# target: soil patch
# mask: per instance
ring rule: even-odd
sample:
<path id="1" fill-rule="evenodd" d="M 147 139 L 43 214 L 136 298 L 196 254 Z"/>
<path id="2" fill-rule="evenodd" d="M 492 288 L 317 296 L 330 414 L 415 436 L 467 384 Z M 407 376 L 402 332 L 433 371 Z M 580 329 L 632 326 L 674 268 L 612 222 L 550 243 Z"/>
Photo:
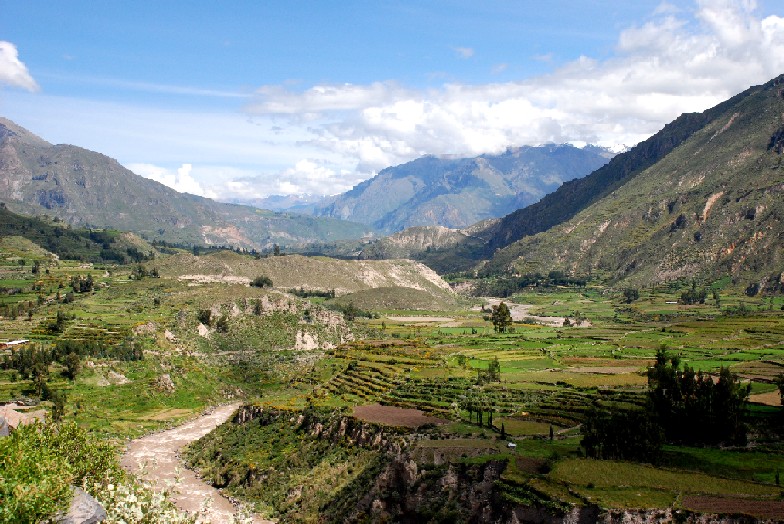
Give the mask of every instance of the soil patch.
<path id="1" fill-rule="evenodd" d="M 781 521 L 784 517 L 784 501 L 772 500 L 756 500 L 728 497 L 694 496 L 685 496 L 682 503 L 684 507 L 690 510 L 705 513 L 730 514 L 736 514 L 740 513 L 760 518 Z"/>
<path id="2" fill-rule="evenodd" d="M 390 316 L 385 318 L 389 320 L 397 322 L 453 322 L 455 318 L 447 317 L 425 316 Z"/>
<path id="3" fill-rule="evenodd" d="M 353 416 L 363 421 L 387 425 L 408 427 L 415 428 L 427 424 L 444 424 L 448 422 L 447 420 L 426 415 L 421 410 L 401 408 L 393 406 L 384 406 L 377 404 L 369 404 L 371 405 L 355 406 L 353 412 Z"/>
<path id="4" fill-rule="evenodd" d="M 585 373 L 604 374 L 608 375 L 615 374 L 620 374 L 633 373 L 637 372 L 640 368 L 636 366 L 591 366 L 587 367 L 576 367 L 563 369 L 563 371 L 575 373 Z"/>
<path id="5" fill-rule="evenodd" d="M 778 390 L 765 393 L 753 394 L 749 396 L 749 401 L 770 406 L 781 406 L 781 398 L 780 394 Z"/>

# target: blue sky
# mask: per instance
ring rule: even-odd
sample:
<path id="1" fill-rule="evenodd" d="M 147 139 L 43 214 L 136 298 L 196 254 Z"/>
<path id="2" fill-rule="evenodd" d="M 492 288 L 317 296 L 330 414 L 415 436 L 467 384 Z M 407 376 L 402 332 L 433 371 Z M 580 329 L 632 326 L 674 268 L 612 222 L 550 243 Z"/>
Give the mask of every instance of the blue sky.
<path id="1" fill-rule="evenodd" d="M 314 1 L 158 2 L 0 0 L 0 113 L 53 143 L 72 143 L 112 156 L 135 172 L 189 192 L 218 197 L 300 193 L 332 194 L 344 191 L 382 169 L 427 154 L 480 154 L 518 145 L 550 142 L 595 143 L 608 146 L 634 145 L 683 112 L 703 110 L 750 86 L 784 73 L 784 10 L 778 2 L 749 0 L 541 2 L 517 1 Z"/>

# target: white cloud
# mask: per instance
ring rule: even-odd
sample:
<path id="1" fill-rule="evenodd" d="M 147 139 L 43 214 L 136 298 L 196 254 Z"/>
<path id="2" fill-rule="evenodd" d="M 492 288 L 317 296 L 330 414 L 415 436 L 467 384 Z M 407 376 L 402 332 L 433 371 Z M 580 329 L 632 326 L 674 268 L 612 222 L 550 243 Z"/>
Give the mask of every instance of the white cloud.
<path id="1" fill-rule="evenodd" d="M 227 182 L 222 188 L 221 197 L 226 198 L 238 197 L 247 198 L 262 197 L 270 195 L 332 195 L 345 192 L 364 179 L 367 175 L 360 175 L 355 171 L 343 169 L 324 158 L 306 158 L 298 161 L 291 167 L 273 174 L 238 177 Z"/>
<path id="2" fill-rule="evenodd" d="M 174 172 L 169 169 L 151 164 L 146 164 L 138 163 L 136 164 L 128 164 L 126 167 L 135 173 L 146 178 L 154 180 L 179 192 L 187 193 L 210 198 L 214 198 L 217 196 L 215 192 L 205 188 L 195 179 L 190 175 L 193 168 L 191 164 L 183 164 Z"/>
<path id="3" fill-rule="evenodd" d="M 426 154 L 476 154 L 499 151 L 513 145 L 579 141 L 612 146 L 633 145 L 649 136 L 682 113 L 705 110 L 754 83 L 762 83 L 784 71 L 784 17 L 759 18 L 751 1 L 701 0 L 689 11 L 663 2 L 647 22 L 620 32 L 613 57 L 602 60 L 582 56 L 547 75 L 514 82 L 479 85 L 447 84 L 438 89 L 417 91 L 382 82 L 365 85 L 315 86 L 300 93 L 280 86 L 266 86 L 257 91 L 257 100 L 247 108 L 250 113 L 286 119 L 291 126 L 305 125 L 309 138 L 301 143 L 322 148 L 355 163 L 357 171 L 367 173 Z"/>
<path id="4" fill-rule="evenodd" d="M 39 90 L 39 86 L 30 74 L 24 63 L 19 60 L 16 46 L 9 42 L 5 41 L 0 41 L 0 85 L 6 85 L 23 88 L 23 89 L 34 92 Z"/>
<path id="5" fill-rule="evenodd" d="M 474 56 L 475 52 L 473 48 L 463 47 L 455 47 L 454 50 L 458 57 L 464 59 L 472 58 Z"/>

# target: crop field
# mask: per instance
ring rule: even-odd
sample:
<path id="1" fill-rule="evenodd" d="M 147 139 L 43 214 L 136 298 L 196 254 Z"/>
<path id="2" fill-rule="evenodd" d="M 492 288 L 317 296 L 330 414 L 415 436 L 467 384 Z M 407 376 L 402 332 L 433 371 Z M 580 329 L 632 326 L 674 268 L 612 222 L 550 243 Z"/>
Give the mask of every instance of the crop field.
<path id="1" fill-rule="evenodd" d="M 70 342 L 84 349 L 76 377 L 69 377 L 63 362 L 53 362 L 46 370 L 46 387 L 66 395 L 62 419 L 75 421 L 101 438 L 117 442 L 178 423 L 215 404 L 243 399 L 261 408 L 299 414 L 311 410 L 345 416 L 404 435 L 418 435 L 411 447 L 418 460 L 468 464 L 501 461 L 507 465 L 497 485 L 508 501 L 531 501 L 555 508 L 588 503 L 610 508 L 735 508 L 749 515 L 784 518 L 778 483 L 784 464 L 784 419 L 776 382 L 784 370 L 784 316 L 781 297 L 722 296 L 721 304 L 681 305 L 677 289 L 641 290 L 640 298 L 627 305 L 619 292 L 599 288 L 567 289 L 523 293 L 507 299 L 519 316 L 504 333 L 495 331 L 488 312 L 491 301 L 476 297 L 442 302 L 444 309 L 400 309 L 398 291 L 362 292 L 362 308 L 373 314 L 348 322 L 323 297 L 299 298 L 284 289 L 258 288 L 230 280 L 198 282 L 173 276 L 151 277 L 154 261 L 141 266 L 115 266 L 51 260 L 22 244 L 0 261 L 0 326 L 3 340 L 28 339 L 33 347 L 49 350 Z M 667 445 L 657 465 L 586 459 L 581 444 L 581 425 L 592 408 L 627 409 L 646 405 L 649 368 L 661 348 L 697 370 L 716 376 L 726 366 L 751 388 L 752 402 L 745 415 L 753 448 L 707 448 Z M 347 503 L 351 486 L 367 482 L 384 467 L 382 453 L 356 445 L 332 449 L 295 431 L 289 421 L 275 420 L 257 431 L 222 429 L 224 464 L 214 464 L 204 449 L 193 448 L 193 462 L 218 484 L 254 503 L 261 513 L 307 520 L 325 509 L 335 496 Z M 0 401 L 37 396 L 35 381 L 6 366 L 0 370 Z M 298 459 L 296 469 L 272 475 L 271 471 L 301 445 L 313 451 L 312 460 Z M 266 492 L 262 478 L 276 479 L 282 484 Z M 79 281 L 91 278 L 90 290 L 77 290 Z M 351 304 L 351 293 L 340 297 L 340 305 Z M 241 478 L 255 478 L 253 486 L 242 486 Z M 16 350 L 8 348 L 0 358 L 10 359 Z M 53 411 L 52 399 L 41 404 Z M 383 308 L 395 296 L 394 308 Z"/>
<path id="2" fill-rule="evenodd" d="M 441 461 L 507 460 L 508 466 L 500 485 L 511 499 L 533 493 L 547 504 L 595 504 L 609 508 L 681 508 L 691 510 L 730 507 L 738 499 L 737 511 L 758 517 L 783 518 L 784 514 L 777 473 L 784 469 L 784 454 L 777 435 L 781 433 L 781 409 L 775 382 L 784 369 L 784 315 L 767 300 L 726 296 L 724 303 L 743 304 L 747 312 L 738 316 L 722 314 L 716 307 L 670 304 L 676 295 L 658 292 L 629 306 L 604 294 L 567 292 L 518 295 L 512 300 L 537 306 L 530 311 L 538 316 L 574 316 L 576 310 L 590 321 L 590 327 L 541 325 L 527 320 L 514 323 L 508 333 L 497 333 L 481 311 L 379 311 L 378 319 L 362 320 L 372 338 L 341 345 L 327 352 L 311 371 L 313 388 L 292 397 L 289 389 L 281 406 L 304 405 L 349 409 L 355 413 L 381 405 L 416 410 L 454 422 L 428 429 L 430 436 L 416 444 Z M 684 364 L 714 375 L 724 365 L 752 386 L 752 393 L 767 395 L 764 403 L 752 404 L 748 415 L 756 451 L 668 446 L 659 465 L 583 459 L 579 429 L 587 411 L 595 406 L 632 407 L 645 404 L 648 371 L 659 348 L 679 357 Z M 494 360 L 499 366 L 498 380 L 485 377 Z M 276 406 L 276 393 L 271 392 L 261 403 Z M 517 443 L 513 450 L 504 446 L 507 441 Z"/>

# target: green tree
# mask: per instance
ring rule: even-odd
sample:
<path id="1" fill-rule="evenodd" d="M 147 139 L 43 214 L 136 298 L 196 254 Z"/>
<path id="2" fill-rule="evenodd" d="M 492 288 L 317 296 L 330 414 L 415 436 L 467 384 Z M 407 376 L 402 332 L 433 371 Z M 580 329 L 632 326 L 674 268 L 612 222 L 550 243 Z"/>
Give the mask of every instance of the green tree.
<path id="1" fill-rule="evenodd" d="M 254 287 L 264 288 L 265 287 L 272 287 L 273 283 L 271 279 L 265 275 L 261 275 L 254 278 L 250 285 Z"/>
<path id="2" fill-rule="evenodd" d="M 491 320 L 495 331 L 504 334 L 512 323 L 511 313 L 507 305 L 502 301 L 500 304 L 492 306 Z"/>
<path id="3" fill-rule="evenodd" d="M 718 381 L 714 382 L 713 378 L 709 375 L 698 372 L 687 366 L 681 371 L 679 358 L 675 357 L 668 357 L 663 349 L 657 352 L 655 365 L 648 371 L 649 399 L 649 410 L 656 415 L 664 429 L 667 440 L 671 442 L 690 444 L 746 443 L 746 428 L 743 418 L 750 391 L 750 385 L 741 385 L 737 376 L 730 372 L 729 368 L 720 368 Z"/>
<path id="4" fill-rule="evenodd" d="M 639 299 L 639 290 L 634 288 L 626 288 L 623 292 L 624 299 L 625 303 L 629 304 L 634 301 Z"/>
<path id="5" fill-rule="evenodd" d="M 65 357 L 63 362 L 66 368 L 66 372 L 65 373 L 68 378 L 72 380 L 75 380 L 77 374 L 80 370 L 80 359 L 78 354 L 74 352 L 69 352 Z"/>

